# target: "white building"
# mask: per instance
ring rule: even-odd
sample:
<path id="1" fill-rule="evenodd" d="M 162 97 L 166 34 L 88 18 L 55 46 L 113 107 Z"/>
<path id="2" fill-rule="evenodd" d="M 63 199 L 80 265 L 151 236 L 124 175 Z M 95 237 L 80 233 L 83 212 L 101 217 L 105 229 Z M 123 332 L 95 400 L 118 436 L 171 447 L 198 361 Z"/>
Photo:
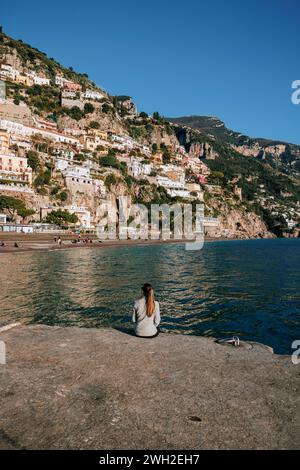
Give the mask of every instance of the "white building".
<path id="1" fill-rule="evenodd" d="M 81 85 L 70 80 L 63 78 L 65 77 L 59 76 L 57 75 L 55 78 L 55 84 L 70 91 L 80 92 L 81 90 Z"/>
<path id="2" fill-rule="evenodd" d="M 78 139 L 68 135 L 40 128 L 29 126 L 24 125 L 18 122 L 5 120 L 0 120 L 0 128 L 7 130 L 10 134 L 20 135 L 24 137 L 27 136 L 31 137 L 36 134 L 55 142 L 68 144 L 76 146 L 78 148 L 80 147 L 80 143 Z"/>
<path id="3" fill-rule="evenodd" d="M 3 213 L 0 213 L 0 223 L 6 223 L 7 219 L 7 215 Z"/>
<path id="4" fill-rule="evenodd" d="M 162 186 L 168 189 L 185 189 L 184 184 L 183 182 L 179 181 L 174 181 L 164 176 L 161 176 L 159 174 L 156 178 L 157 184 L 160 186 Z"/>
<path id="5" fill-rule="evenodd" d="M 129 162 L 126 162 L 129 173 L 133 176 L 136 177 L 144 175 L 150 175 L 150 174 L 152 170 L 152 164 L 150 163 L 142 163 L 142 161 L 138 159 L 132 158 L 131 158 Z"/>
<path id="6" fill-rule="evenodd" d="M 38 76 L 35 72 L 29 72 L 25 74 L 32 79 L 33 83 L 39 85 L 43 86 L 44 85 L 50 85 L 50 79 Z"/>
<path id="7" fill-rule="evenodd" d="M 61 158 L 59 158 L 55 160 L 55 169 L 59 171 L 63 172 L 67 169 L 69 165 L 69 161 L 65 159 Z"/>
<path id="8" fill-rule="evenodd" d="M 149 147 L 145 145 L 143 145 L 142 148 L 142 150 L 145 154 L 150 156 L 151 155 L 151 151 Z"/>
<path id="9" fill-rule="evenodd" d="M 185 189 L 185 184 L 179 181 L 174 181 L 164 176 L 157 176 L 156 180 L 159 186 L 161 186 L 165 188 L 170 196 L 173 197 L 191 198 L 190 193 L 191 192 Z"/>
<path id="10" fill-rule="evenodd" d="M 105 96 L 99 92 L 92 90 L 86 90 L 85 92 L 81 93 L 81 98 L 84 99 L 100 100 Z"/>
<path id="11" fill-rule="evenodd" d="M 73 205 L 69 205 L 64 207 L 63 210 L 67 210 L 72 214 L 73 214 L 77 215 L 78 219 L 78 221 L 77 225 L 78 225 L 82 228 L 88 229 L 91 228 L 91 214 L 89 210 L 86 207 Z"/>
<path id="12" fill-rule="evenodd" d="M 190 193 L 190 192 L 184 189 L 178 189 L 174 188 L 176 189 L 167 189 L 168 194 L 172 197 L 180 197 L 184 198 L 189 199 L 191 198 Z"/>
<path id="13" fill-rule="evenodd" d="M 89 179 L 90 177 L 90 168 L 85 166 L 77 165 L 71 165 L 64 171 L 63 175 L 66 177 L 71 178 Z"/>
<path id="14" fill-rule="evenodd" d="M 133 148 L 134 144 L 134 141 L 128 136 L 122 136 L 114 134 L 112 134 L 111 137 L 112 142 L 115 142 L 123 145 L 129 148 Z"/>
<path id="15" fill-rule="evenodd" d="M 9 79 L 15 81 L 18 76 L 20 75 L 18 70 L 8 64 L 1 64 L 0 73 L 0 77 L 5 79 Z"/>
<path id="16" fill-rule="evenodd" d="M 289 229 L 293 229 L 297 224 L 297 221 L 296 221 L 292 219 L 288 220 L 287 219 L 287 224 Z"/>
<path id="17" fill-rule="evenodd" d="M 63 87 L 65 82 L 67 81 L 64 77 L 56 75 L 55 80 L 55 84 L 61 87 Z"/>
<path id="18" fill-rule="evenodd" d="M 75 154 L 75 151 L 71 149 L 67 148 L 54 148 L 52 151 L 52 155 L 56 156 L 56 157 L 72 161 Z"/>

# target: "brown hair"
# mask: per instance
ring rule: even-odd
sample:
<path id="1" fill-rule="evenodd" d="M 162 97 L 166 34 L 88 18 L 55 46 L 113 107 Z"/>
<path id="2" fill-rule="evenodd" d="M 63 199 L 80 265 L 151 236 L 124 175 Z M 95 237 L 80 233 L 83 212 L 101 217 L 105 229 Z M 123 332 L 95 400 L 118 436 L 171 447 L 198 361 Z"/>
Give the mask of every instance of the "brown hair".
<path id="1" fill-rule="evenodd" d="M 151 317 L 154 312 L 155 308 L 154 290 L 151 284 L 147 283 L 142 286 L 142 291 L 146 301 L 146 315 L 149 317 Z"/>

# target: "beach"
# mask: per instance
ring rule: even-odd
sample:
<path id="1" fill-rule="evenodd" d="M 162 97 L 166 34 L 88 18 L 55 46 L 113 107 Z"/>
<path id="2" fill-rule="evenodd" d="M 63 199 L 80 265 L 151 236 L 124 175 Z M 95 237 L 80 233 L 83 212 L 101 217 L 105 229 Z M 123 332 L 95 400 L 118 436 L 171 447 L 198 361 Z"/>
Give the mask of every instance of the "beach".
<path id="1" fill-rule="evenodd" d="M 79 239 L 77 234 L 33 234 L 11 233 L 0 233 L 0 245 L 3 241 L 4 246 L 0 246 L 0 253 L 14 252 L 37 251 L 64 249 L 75 249 L 81 247 L 90 248 L 111 247 L 136 245 L 174 243 L 183 243 L 190 242 L 190 240 L 180 239 L 175 239 L 171 238 L 166 240 L 161 239 L 155 240 L 148 239 L 146 240 L 141 239 L 111 240 L 99 240 L 96 235 L 84 234 Z M 205 237 L 205 242 L 230 240 L 227 238 L 217 238 Z M 54 241 L 54 238 L 58 239 L 60 235 L 62 240 L 61 245 Z M 73 240 L 80 240 L 79 243 L 72 243 Z M 87 238 L 92 242 L 84 243 Z M 16 242 L 19 247 L 14 247 Z"/>
<path id="2" fill-rule="evenodd" d="M 238 347 L 217 344 L 209 338 L 164 333 L 153 340 L 137 338 L 125 331 L 108 328 L 64 328 L 39 325 L 31 326 L 21 325 L 0 333 L 0 339 L 6 343 L 7 363 L 0 366 L 1 415 L 0 449 L 235 449 L 296 449 L 300 446 L 299 419 L 299 366 L 292 364 L 291 357 L 275 355 L 264 345 L 247 342 Z"/>

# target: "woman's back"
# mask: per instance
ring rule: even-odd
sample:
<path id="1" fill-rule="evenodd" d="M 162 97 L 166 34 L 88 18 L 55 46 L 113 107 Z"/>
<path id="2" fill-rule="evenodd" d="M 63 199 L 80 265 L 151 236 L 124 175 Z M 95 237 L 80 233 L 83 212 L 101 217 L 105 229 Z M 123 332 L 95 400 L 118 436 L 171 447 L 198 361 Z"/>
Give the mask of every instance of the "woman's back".
<path id="1" fill-rule="evenodd" d="M 155 305 L 154 310 L 151 316 L 148 316 L 146 310 L 146 300 L 144 296 L 137 300 L 136 299 L 134 306 L 133 321 L 135 324 L 135 331 L 138 336 L 142 336 L 149 337 L 156 335 L 158 331 L 157 328 L 160 322 L 160 309 L 159 304 L 156 300 L 154 303 Z"/>

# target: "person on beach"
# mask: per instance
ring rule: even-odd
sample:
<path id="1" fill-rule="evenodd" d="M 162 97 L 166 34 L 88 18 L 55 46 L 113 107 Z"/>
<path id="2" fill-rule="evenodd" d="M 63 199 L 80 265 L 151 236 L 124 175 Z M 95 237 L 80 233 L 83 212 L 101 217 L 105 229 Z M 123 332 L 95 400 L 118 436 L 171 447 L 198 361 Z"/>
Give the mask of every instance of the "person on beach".
<path id="1" fill-rule="evenodd" d="M 135 325 L 135 334 L 140 337 L 148 338 L 152 338 L 156 337 L 159 333 L 160 315 L 160 310 L 159 303 L 155 301 L 154 294 L 154 290 L 151 284 L 145 283 L 142 288 L 142 297 L 135 301 L 134 308 L 133 316 L 132 320 Z"/>

